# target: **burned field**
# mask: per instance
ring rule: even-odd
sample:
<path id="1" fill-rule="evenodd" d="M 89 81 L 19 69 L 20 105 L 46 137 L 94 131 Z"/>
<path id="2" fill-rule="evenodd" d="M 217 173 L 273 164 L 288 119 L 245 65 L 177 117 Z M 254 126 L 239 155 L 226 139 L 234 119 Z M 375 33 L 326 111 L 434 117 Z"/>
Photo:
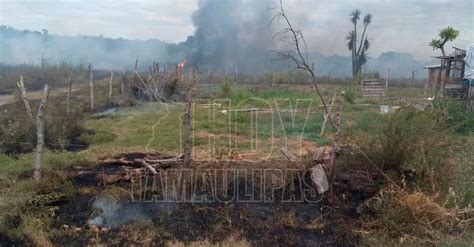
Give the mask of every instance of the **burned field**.
<path id="1" fill-rule="evenodd" d="M 169 199 L 165 200 L 146 198 L 147 191 L 132 187 L 132 183 L 139 183 L 120 165 L 106 162 L 92 168 L 72 167 L 67 172 L 67 179 L 74 185 L 75 191 L 67 195 L 60 188 L 45 194 L 39 194 L 34 198 L 42 198 L 44 202 L 30 202 L 27 207 L 38 206 L 34 210 L 54 213 L 50 223 L 53 230 L 52 240 L 55 244 L 92 245 L 98 244 L 119 245 L 123 243 L 143 245 L 164 245 L 175 242 L 219 244 L 231 240 L 244 245 L 301 245 L 305 246 L 320 245 L 356 245 L 360 238 L 351 230 L 358 226 L 356 208 L 363 201 L 375 193 L 374 186 L 360 187 L 354 186 L 364 173 L 346 173 L 337 178 L 336 200 L 343 200 L 338 208 L 330 207 L 327 200 L 318 195 L 312 184 L 310 175 L 301 163 L 271 162 L 256 164 L 235 161 L 231 162 L 198 163 L 193 165 L 195 183 L 183 184 L 181 192 L 194 186 L 199 188 L 197 193 L 193 193 L 194 198 Z M 228 183 L 219 186 L 215 184 L 222 176 L 222 167 L 229 171 L 238 168 L 238 172 L 228 178 Z M 270 181 L 264 181 L 262 169 L 270 166 L 272 175 Z M 216 193 L 211 190 L 226 191 L 231 197 L 216 199 Z M 192 181 L 191 174 L 188 170 L 180 176 L 181 181 Z M 132 169 L 141 169 L 143 178 L 154 175 L 141 167 Z M 273 198 L 257 199 L 262 192 Z M 181 167 L 182 163 L 168 163 L 169 167 Z M 22 224 L 11 217 L 9 225 Z M 137 153 L 118 157 L 137 157 Z M 290 172 L 283 174 L 284 167 L 291 168 Z M 60 198 L 47 198 L 59 194 L 63 194 Z M 159 193 L 163 190 L 156 188 L 154 192 Z M 195 171 L 199 170 L 205 171 L 206 175 Z M 275 183 L 267 186 L 264 182 L 271 183 Z"/>

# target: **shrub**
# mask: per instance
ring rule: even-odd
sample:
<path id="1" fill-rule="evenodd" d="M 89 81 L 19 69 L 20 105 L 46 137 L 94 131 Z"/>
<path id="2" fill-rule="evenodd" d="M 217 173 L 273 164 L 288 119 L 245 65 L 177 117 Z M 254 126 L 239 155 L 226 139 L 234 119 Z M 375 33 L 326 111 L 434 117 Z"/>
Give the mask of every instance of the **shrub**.
<path id="1" fill-rule="evenodd" d="M 232 94 L 232 87 L 229 81 L 227 80 L 226 80 L 221 84 L 220 89 L 222 98 L 223 97 L 227 98 L 231 96 Z"/>
<path id="2" fill-rule="evenodd" d="M 45 125 L 46 125 L 45 138 L 46 145 L 51 149 L 60 150 L 72 150 L 83 149 L 87 144 L 78 142 L 80 135 L 85 131 L 84 126 L 84 116 L 82 112 L 77 111 L 73 111 L 68 115 L 64 113 L 64 107 L 61 101 L 57 100 L 52 100 L 48 107 L 48 112 Z"/>
<path id="3" fill-rule="evenodd" d="M 368 228 L 384 238 L 420 244 L 427 241 L 431 243 L 442 241 L 449 234 L 460 233 L 465 230 L 468 217 L 472 217 L 472 211 L 461 209 L 463 197 L 468 196 L 469 191 L 462 191 L 462 164 L 459 158 L 470 147 L 465 147 L 453 133 L 450 116 L 458 115 L 436 105 L 433 111 L 420 111 L 409 108 L 404 108 L 397 112 L 385 117 L 383 123 L 373 132 L 364 132 L 348 139 L 360 148 L 375 165 L 395 182 L 381 190 L 375 197 L 370 199 L 359 207 L 364 228 Z M 356 155 L 350 158 L 356 166 L 363 167 L 368 162 L 366 157 Z"/>
<path id="4" fill-rule="evenodd" d="M 346 87 L 345 93 L 344 100 L 348 103 L 352 104 L 355 103 L 355 99 L 357 95 L 356 91 L 352 87 L 348 87 L 347 89 Z"/>
<path id="5" fill-rule="evenodd" d="M 32 151 L 34 147 L 34 142 L 36 134 L 35 131 L 35 127 L 26 114 L 24 107 L 18 100 L 14 104 L 7 108 L 3 109 L 0 118 L 0 153 L 2 153 L 10 155 L 15 156 L 21 153 L 28 152 Z"/>
<path id="6" fill-rule="evenodd" d="M 51 98 L 48 103 L 45 118 L 45 143 L 46 147 L 56 150 L 76 150 L 87 146 L 87 143 L 79 143 L 79 137 L 85 130 L 83 124 L 84 115 L 79 111 L 72 111 L 70 115 L 65 114 L 64 104 L 58 99 Z M 8 106 L 3 109 L 4 114 L 0 117 L 0 153 L 4 153 L 10 155 L 15 156 L 21 153 L 31 152 L 34 148 L 36 144 L 36 118 L 32 121 L 27 117 L 22 103 L 18 99 L 16 102 Z M 36 116 L 37 102 L 30 102 L 33 112 Z"/>
<path id="7" fill-rule="evenodd" d="M 459 146 L 456 140 L 446 133 L 445 128 L 445 124 L 436 115 L 431 112 L 423 112 L 408 108 L 399 111 L 386 117 L 377 133 L 371 132 L 373 134 L 360 134 L 352 138 L 351 142 L 353 142 L 365 152 L 369 158 L 396 181 L 402 181 L 407 171 L 412 171 L 415 173 L 414 186 L 429 192 L 442 192 L 447 193 L 449 187 L 456 187 L 459 174 L 459 165 L 452 155 L 454 148 Z"/>

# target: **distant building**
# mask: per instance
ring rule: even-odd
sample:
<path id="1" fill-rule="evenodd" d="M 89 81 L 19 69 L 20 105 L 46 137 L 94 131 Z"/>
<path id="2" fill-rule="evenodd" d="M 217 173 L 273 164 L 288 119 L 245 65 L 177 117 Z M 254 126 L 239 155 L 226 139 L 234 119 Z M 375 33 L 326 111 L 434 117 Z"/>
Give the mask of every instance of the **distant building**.
<path id="1" fill-rule="evenodd" d="M 451 90 L 462 89 L 462 81 L 464 77 L 465 67 L 465 63 L 464 58 L 466 55 L 466 51 L 455 47 L 453 47 L 455 50 L 453 54 L 446 56 L 438 56 L 434 58 L 441 60 L 439 65 L 426 66 L 423 68 L 428 69 L 428 78 L 426 83 L 425 88 L 429 87 L 435 89 L 436 95 L 443 93 L 444 89 Z"/>
<path id="2" fill-rule="evenodd" d="M 434 89 L 436 96 L 441 94 L 450 96 L 459 97 L 467 101 L 468 104 L 471 109 L 473 108 L 473 101 L 472 101 L 474 93 L 474 44 L 470 44 L 465 50 L 454 47 L 454 53 L 447 56 L 440 56 L 434 57 L 440 61 L 439 65 L 435 65 L 425 66 L 424 69 L 428 69 L 428 78 L 425 85 L 425 93 L 428 88 Z"/>

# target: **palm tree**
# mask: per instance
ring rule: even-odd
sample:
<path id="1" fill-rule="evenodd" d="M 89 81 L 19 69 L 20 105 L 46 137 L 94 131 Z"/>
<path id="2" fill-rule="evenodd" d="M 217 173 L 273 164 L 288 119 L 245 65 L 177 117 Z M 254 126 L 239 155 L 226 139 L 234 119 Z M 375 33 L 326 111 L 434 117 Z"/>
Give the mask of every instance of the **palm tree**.
<path id="1" fill-rule="evenodd" d="M 364 27 L 363 30 L 362 35 L 360 39 L 360 44 L 358 41 L 357 34 L 357 25 L 360 19 L 361 11 L 355 8 L 350 15 L 354 28 L 346 37 L 348 48 L 351 52 L 352 58 L 352 71 L 354 79 L 360 72 L 362 67 L 367 61 L 367 56 L 366 51 L 370 48 L 370 43 L 366 34 L 367 29 L 368 25 L 372 22 L 372 15 L 370 14 L 366 15 L 363 20 Z"/>

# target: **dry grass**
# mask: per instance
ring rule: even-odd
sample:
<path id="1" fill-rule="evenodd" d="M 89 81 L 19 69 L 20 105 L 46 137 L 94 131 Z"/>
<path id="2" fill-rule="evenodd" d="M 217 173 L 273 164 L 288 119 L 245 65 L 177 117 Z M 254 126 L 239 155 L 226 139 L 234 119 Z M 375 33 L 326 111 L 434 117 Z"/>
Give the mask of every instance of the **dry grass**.
<path id="1" fill-rule="evenodd" d="M 400 242 L 417 243 L 439 243 L 448 239 L 459 239 L 470 226 L 470 222 L 474 219 L 474 212 L 472 208 L 448 207 L 448 200 L 442 201 L 437 195 L 428 195 L 420 191 L 408 191 L 399 187 L 390 186 L 380 192 L 377 196 L 367 201 L 359 207 L 359 211 L 363 213 L 363 224 L 362 231 L 374 232 L 378 235 L 386 236 L 390 239 L 399 239 Z"/>

